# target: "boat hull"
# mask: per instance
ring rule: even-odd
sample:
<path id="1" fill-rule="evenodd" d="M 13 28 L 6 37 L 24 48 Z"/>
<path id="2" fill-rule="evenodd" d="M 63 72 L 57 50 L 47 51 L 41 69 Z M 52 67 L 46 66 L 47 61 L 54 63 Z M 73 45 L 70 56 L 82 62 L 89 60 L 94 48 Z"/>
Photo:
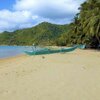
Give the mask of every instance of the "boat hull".
<path id="1" fill-rule="evenodd" d="M 78 46 L 73 46 L 75 47 L 65 48 L 66 49 L 53 50 L 48 49 L 39 51 L 24 51 L 26 54 L 31 55 L 39 55 L 48 54 L 61 53 L 74 51 L 77 47 Z"/>

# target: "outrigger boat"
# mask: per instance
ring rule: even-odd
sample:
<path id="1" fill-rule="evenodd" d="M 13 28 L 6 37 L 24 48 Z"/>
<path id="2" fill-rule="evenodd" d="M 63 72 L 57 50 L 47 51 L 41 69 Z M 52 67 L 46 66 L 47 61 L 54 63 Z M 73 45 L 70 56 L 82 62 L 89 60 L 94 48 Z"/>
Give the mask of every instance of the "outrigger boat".
<path id="1" fill-rule="evenodd" d="M 39 55 L 48 54 L 61 53 L 69 52 L 73 51 L 78 48 L 83 49 L 85 48 L 85 45 L 78 45 L 71 47 L 67 48 L 63 48 L 55 50 L 49 49 L 50 48 L 45 48 L 42 50 L 37 50 L 27 51 L 23 51 L 28 55 Z M 35 48 L 36 48 L 36 47 L 35 46 Z"/>

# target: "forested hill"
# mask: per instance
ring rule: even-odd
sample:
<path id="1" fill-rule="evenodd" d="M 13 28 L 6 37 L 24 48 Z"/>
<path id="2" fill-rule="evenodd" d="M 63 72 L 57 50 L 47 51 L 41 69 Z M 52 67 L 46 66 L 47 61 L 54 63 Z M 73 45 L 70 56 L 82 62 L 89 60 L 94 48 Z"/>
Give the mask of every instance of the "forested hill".
<path id="1" fill-rule="evenodd" d="M 0 34 L 0 45 L 32 45 L 33 43 L 41 45 L 56 45 L 56 40 L 62 35 L 60 34 L 66 33 L 69 29 L 69 25 L 60 25 L 52 24 L 47 22 L 43 22 L 38 25 L 34 27 L 25 29 L 19 30 L 12 32 L 4 32 Z"/>

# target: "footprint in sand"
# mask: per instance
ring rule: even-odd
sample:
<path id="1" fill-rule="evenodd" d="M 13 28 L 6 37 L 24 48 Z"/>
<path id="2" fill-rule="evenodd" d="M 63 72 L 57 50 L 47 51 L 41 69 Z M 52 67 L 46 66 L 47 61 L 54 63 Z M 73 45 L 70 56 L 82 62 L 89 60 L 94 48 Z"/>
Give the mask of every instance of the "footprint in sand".
<path id="1" fill-rule="evenodd" d="M 8 73 L 5 73 L 5 75 L 8 75 Z"/>
<path id="2" fill-rule="evenodd" d="M 7 90 L 2 90 L 1 89 L 0 94 L 8 94 L 10 92 Z"/>
<path id="3" fill-rule="evenodd" d="M 5 93 L 9 93 L 8 89 L 7 91 L 6 89 Z"/>
<path id="4" fill-rule="evenodd" d="M 19 72 L 16 71 L 15 73 L 17 74 Z"/>
<path id="5" fill-rule="evenodd" d="M 81 67 L 83 68 L 81 69 L 86 70 L 86 67 L 84 66 Z"/>

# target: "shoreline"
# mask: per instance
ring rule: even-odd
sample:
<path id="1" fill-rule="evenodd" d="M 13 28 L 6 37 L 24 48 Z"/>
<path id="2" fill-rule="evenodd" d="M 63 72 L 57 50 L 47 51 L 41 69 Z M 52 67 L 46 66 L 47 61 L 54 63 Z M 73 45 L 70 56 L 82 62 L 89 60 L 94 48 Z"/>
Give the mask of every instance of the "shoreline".
<path id="1" fill-rule="evenodd" d="M 3 62 L 14 60 L 16 60 L 20 58 L 26 58 L 28 56 L 24 54 L 19 54 L 19 55 L 8 57 L 4 58 L 0 58 L 0 63 Z"/>
<path id="2" fill-rule="evenodd" d="M 32 57 L 26 54 L 17 54 L 19 55 L 12 56 L 1 58 L 0 57 L 0 61 L 11 60 L 23 57 L 29 57 L 27 56 Z M 93 52 L 100 53 L 100 51 L 93 49 L 85 49 L 83 50 L 77 49 L 74 51 L 66 53 L 68 52 L 65 53 L 65 54 L 72 53 L 76 51 L 83 51 L 86 52 L 84 51 L 92 53 Z M 46 56 L 51 55 L 55 55 L 60 54 L 62 53 L 57 53 L 53 54 L 48 54 L 44 55 L 46 54 L 40 55 L 32 55 L 35 56 L 44 56 L 48 55 Z M 62 47 L 59 47 L 55 46 L 57 47 L 52 46 L 54 47 L 50 47 L 53 48 L 57 48 L 55 49 L 60 48 Z"/>

